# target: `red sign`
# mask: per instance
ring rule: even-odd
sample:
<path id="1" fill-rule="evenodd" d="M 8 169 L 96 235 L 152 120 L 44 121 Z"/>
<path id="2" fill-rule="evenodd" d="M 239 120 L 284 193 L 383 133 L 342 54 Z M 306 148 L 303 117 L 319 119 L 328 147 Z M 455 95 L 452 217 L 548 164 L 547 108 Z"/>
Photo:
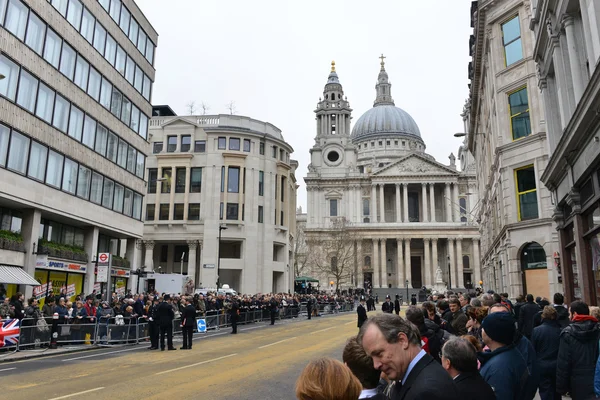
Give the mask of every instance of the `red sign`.
<path id="1" fill-rule="evenodd" d="M 108 254 L 106 253 L 100 253 L 99 257 L 99 261 L 103 262 L 101 263 L 106 263 L 108 260 Z"/>

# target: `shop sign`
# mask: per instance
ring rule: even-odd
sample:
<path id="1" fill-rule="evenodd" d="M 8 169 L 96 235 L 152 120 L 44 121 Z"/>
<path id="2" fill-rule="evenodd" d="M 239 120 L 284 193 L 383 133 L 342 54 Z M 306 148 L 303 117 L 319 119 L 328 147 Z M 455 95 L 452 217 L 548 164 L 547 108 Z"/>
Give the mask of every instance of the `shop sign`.
<path id="1" fill-rule="evenodd" d="M 111 276 L 114 277 L 122 277 L 129 278 L 130 276 L 130 271 L 128 270 L 118 269 L 112 268 L 111 271 Z"/>
<path id="2" fill-rule="evenodd" d="M 87 266 L 82 264 L 65 262 L 56 260 L 48 259 L 47 256 L 42 256 L 37 258 L 36 263 L 36 268 L 40 268 L 54 270 L 58 270 L 62 271 L 71 272 L 85 273 L 87 269 Z"/>
<path id="3" fill-rule="evenodd" d="M 45 298 L 47 293 L 52 294 L 52 283 L 51 281 L 49 282 L 44 284 L 33 288 L 33 296 L 38 300 Z"/>

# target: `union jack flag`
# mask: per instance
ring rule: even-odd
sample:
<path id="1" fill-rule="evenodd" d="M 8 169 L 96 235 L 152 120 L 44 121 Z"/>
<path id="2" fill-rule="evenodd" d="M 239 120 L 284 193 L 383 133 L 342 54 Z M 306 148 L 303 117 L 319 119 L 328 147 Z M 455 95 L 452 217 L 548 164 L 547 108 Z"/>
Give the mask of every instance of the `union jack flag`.
<path id="1" fill-rule="evenodd" d="M 17 345 L 19 341 L 20 331 L 20 320 L 16 319 L 8 319 L 6 320 L 0 320 L 0 348 L 10 346 Z"/>

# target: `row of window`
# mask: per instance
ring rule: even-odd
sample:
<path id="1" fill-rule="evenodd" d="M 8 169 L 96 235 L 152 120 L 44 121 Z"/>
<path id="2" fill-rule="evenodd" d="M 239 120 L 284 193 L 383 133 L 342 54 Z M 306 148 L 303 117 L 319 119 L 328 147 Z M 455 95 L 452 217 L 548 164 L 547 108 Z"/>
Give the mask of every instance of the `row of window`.
<path id="1" fill-rule="evenodd" d="M 144 31 L 128 9 L 122 4 L 121 0 L 99 0 L 100 4 L 128 37 L 134 45 L 147 60 L 152 65 L 154 60 L 155 45 Z"/>
<path id="2" fill-rule="evenodd" d="M 0 124 L 0 166 L 62 191 L 103 206 L 114 211 L 136 219 L 141 219 L 142 196 L 130 189 L 61 154 L 21 133 Z"/>
<path id="3" fill-rule="evenodd" d="M 366 149 L 369 147 L 369 143 L 365 143 L 363 144 L 359 144 L 358 147 L 359 149 L 363 148 Z M 376 147 L 375 141 L 370 141 L 370 145 L 371 149 Z M 394 146 L 396 147 L 400 147 L 400 144 L 398 140 L 394 140 Z M 378 147 L 383 147 L 383 140 L 379 140 L 378 143 Z M 406 141 L 402 140 L 404 141 L 401 141 L 401 147 L 406 147 Z M 391 146 L 391 140 L 386 140 L 386 146 Z M 418 149 L 420 150 L 424 147 L 418 143 L 417 148 Z"/>
<path id="4" fill-rule="evenodd" d="M 179 204 L 174 204 L 172 219 L 170 212 L 170 204 L 160 204 L 159 211 L 158 220 L 184 220 L 184 216 L 185 204 L 181 204 L 177 203 Z M 200 220 L 200 203 L 189 203 L 188 206 L 188 215 L 187 220 Z M 147 204 L 146 211 L 146 221 L 155 221 L 155 211 L 156 209 L 155 204 Z"/>
<path id="5" fill-rule="evenodd" d="M 3 7 L 2 3 L 8 1 L 8 5 L 4 27 L 22 41 L 70 80 L 119 119 L 127 126 L 142 137 L 147 138 L 148 117 L 126 97 L 107 79 L 103 76 L 80 54 L 49 27 L 33 12 L 29 13 L 29 8 L 18 0 L 0 0 L 0 7 Z M 0 17 L 4 10 L 4 7 L 0 11 Z"/>
<path id="6" fill-rule="evenodd" d="M 151 88 L 152 84 L 150 79 L 125 51 L 117 42 L 97 20 L 89 10 L 81 4 L 80 0 L 52 0 L 51 3 L 57 10 L 120 74 L 148 101 L 150 101 Z"/>
<path id="7" fill-rule="evenodd" d="M 202 167 L 195 167 L 190 169 L 189 193 L 201 193 L 202 181 Z M 175 193 L 185 193 L 186 185 L 186 168 L 175 168 Z M 172 181 L 172 168 L 162 168 L 161 187 L 161 193 L 171 193 Z M 158 169 L 150 167 L 148 175 L 148 193 L 151 194 L 156 193 L 158 178 Z"/>
<path id="8" fill-rule="evenodd" d="M 13 62 L 3 55 L 0 55 L 0 73 L 6 77 L 0 81 L 0 94 L 54 127 L 90 148 L 125 169 L 143 179 L 145 155 L 110 131 L 43 82 L 39 80 L 33 75 Z"/>
<path id="9" fill-rule="evenodd" d="M 241 143 L 240 138 L 230 137 L 229 140 L 229 150 L 240 151 L 241 147 Z M 225 137 L 218 137 L 218 150 L 225 150 L 227 147 L 226 143 L 228 139 Z M 243 139 L 243 152 L 251 152 L 251 143 L 250 139 Z M 264 143 L 261 143 L 262 147 L 262 151 L 261 154 L 264 154 Z"/>

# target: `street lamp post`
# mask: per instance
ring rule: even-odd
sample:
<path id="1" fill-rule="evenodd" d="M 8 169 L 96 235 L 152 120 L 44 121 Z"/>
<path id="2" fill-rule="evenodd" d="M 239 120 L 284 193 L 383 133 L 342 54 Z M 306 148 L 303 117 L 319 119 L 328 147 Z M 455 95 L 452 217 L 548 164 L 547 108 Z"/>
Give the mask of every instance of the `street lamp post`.
<path id="1" fill-rule="evenodd" d="M 220 223 L 219 227 L 218 244 L 217 265 L 217 278 L 216 282 L 217 286 L 217 290 L 219 289 L 220 281 L 220 248 L 222 233 L 222 231 L 228 229 L 227 226 L 221 225 Z"/>

